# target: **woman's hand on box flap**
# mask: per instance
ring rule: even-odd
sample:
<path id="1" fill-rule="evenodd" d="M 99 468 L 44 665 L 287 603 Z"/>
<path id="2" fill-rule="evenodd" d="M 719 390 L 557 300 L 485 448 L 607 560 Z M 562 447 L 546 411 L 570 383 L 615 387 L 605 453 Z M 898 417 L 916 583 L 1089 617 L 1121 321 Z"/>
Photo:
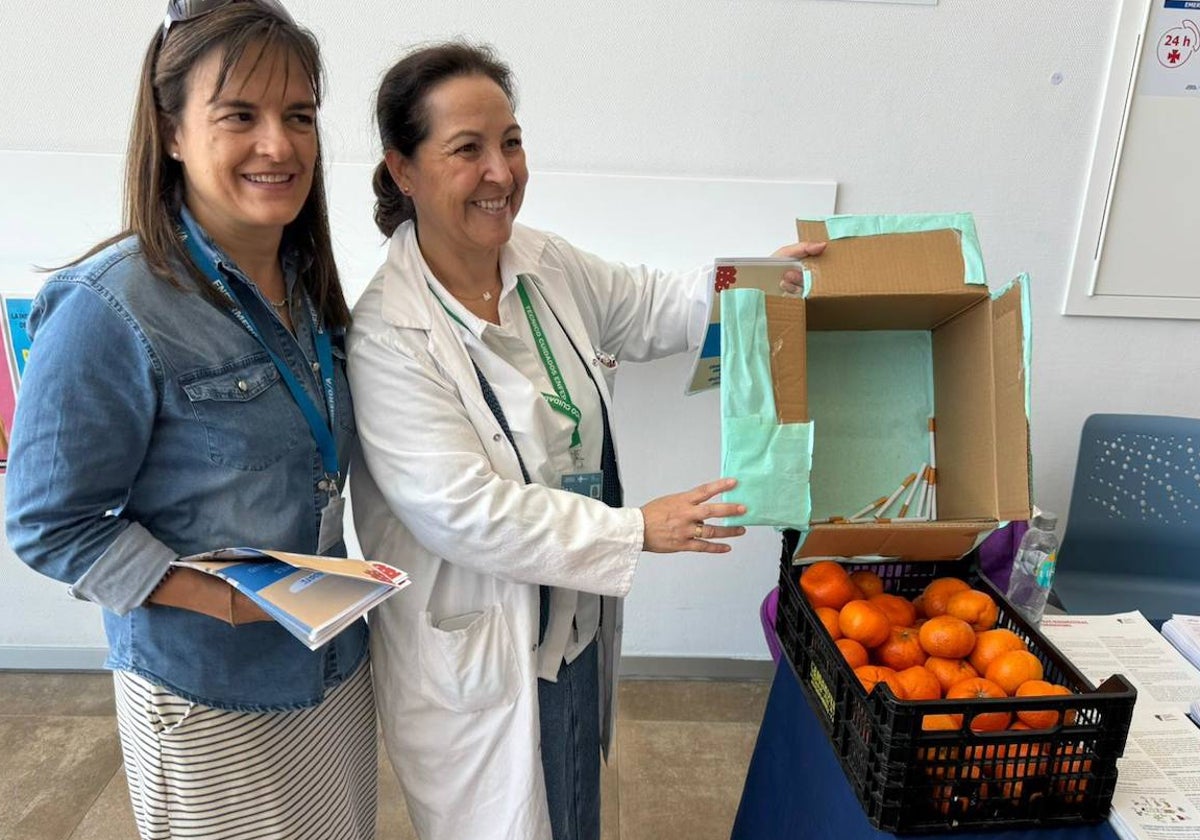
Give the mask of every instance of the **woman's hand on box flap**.
<path id="1" fill-rule="evenodd" d="M 746 528 L 739 526 L 732 527 L 709 524 L 704 521 L 711 518 L 721 519 L 744 515 L 745 505 L 729 503 L 708 503 L 711 498 L 736 487 L 736 479 L 720 479 L 696 487 L 691 490 L 653 500 L 642 507 L 644 522 L 643 550 L 660 553 L 686 551 L 721 553 L 731 550 L 728 545 L 710 540 L 741 536 Z"/>
<path id="2" fill-rule="evenodd" d="M 782 259 L 801 259 L 808 257 L 817 256 L 823 252 L 826 246 L 825 242 L 799 242 L 783 246 L 775 251 L 771 256 Z M 803 274 L 797 270 L 790 270 L 785 272 L 781 280 L 780 285 L 785 292 L 793 294 L 803 294 L 804 287 Z"/>

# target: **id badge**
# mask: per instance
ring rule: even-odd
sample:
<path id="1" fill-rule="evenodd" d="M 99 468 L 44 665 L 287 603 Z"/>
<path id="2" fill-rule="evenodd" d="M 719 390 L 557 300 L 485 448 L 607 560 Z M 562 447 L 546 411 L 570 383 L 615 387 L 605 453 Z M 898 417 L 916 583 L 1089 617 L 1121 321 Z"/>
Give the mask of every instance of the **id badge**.
<path id="1" fill-rule="evenodd" d="M 598 500 L 603 500 L 603 472 L 578 472 L 563 474 L 560 487 L 565 490 Z"/>
<path id="2" fill-rule="evenodd" d="M 341 495 L 330 496 L 328 503 L 321 512 L 317 554 L 324 554 L 343 540 L 343 524 L 345 505 L 345 498 Z"/>

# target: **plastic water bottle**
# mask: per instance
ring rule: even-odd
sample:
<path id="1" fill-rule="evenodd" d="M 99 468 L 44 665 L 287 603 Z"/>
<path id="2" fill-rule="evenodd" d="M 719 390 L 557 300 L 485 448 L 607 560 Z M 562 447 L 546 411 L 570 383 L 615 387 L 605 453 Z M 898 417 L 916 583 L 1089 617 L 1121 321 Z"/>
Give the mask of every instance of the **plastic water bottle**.
<path id="1" fill-rule="evenodd" d="M 1016 554 L 1006 597 L 1034 627 L 1040 624 L 1053 580 L 1059 544 L 1054 531 L 1057 525 L 1057 515 L 1045 512 L 1037 512 L 1031 522 L 1031 526 L 1022 539 Z"/>

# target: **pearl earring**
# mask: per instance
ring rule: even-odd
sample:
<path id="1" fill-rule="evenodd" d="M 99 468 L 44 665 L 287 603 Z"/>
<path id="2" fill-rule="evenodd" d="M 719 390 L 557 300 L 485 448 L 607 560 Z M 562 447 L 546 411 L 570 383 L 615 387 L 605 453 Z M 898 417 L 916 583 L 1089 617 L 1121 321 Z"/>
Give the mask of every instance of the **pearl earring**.
<path id="1" fill-rule="evenodd" d="M 177 161 L 181 160 L 181 158 L 180 153 L 176 152 L 171 152 L 170 155 L 173 159 Z"/>

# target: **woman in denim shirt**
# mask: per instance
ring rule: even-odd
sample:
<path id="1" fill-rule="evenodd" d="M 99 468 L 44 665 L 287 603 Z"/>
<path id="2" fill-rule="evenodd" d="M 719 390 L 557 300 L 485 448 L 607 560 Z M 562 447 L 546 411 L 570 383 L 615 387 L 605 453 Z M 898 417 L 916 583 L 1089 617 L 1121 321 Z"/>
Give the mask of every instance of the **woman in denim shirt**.
<path id="1" fill-rule="evenodd" d="M 116 688 L 119 725 L 133 809 L 142 837 L 366 838 L 375 836 L 375 719 L 363 621 L 313 653 L 222 581 L 169 564 L 179 556 L 239 544 L 344 556 L 340 519 L 341 477 L 357 443 L 341 342 L 349 317 L 332 256 L 316 124 L 322 70 L 316 41 L 273 0 L 174 0 L 144 59 L 128 156 L 126 230 L 51 277 L 38 296 L 28 321 L 33 343 L 13 433 L 7 488 L 7 530 L 12 547 L 30 567 L 69 584 L 73 595 L 102 606 Z"/>

